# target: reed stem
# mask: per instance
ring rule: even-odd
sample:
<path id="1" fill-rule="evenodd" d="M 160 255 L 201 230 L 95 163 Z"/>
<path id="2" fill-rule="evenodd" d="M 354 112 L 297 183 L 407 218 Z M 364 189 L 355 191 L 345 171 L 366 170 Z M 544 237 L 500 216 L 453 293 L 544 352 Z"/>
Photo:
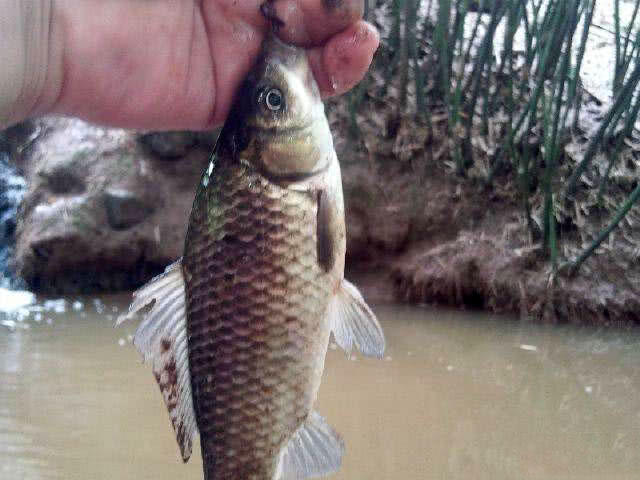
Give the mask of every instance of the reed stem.
<path id="1" fill-rule="evenodd" d="M 606 228 L 601 231 L 592 243 L 570 266 L 570 271 L 571 275 L 575 275 L 585 260 L 589 258 L 593 253 L 626 216 L 626 215 L 640 197 L 640 182 L 638 184 L 629 196 L 621 206 L 613 219 Z"/>

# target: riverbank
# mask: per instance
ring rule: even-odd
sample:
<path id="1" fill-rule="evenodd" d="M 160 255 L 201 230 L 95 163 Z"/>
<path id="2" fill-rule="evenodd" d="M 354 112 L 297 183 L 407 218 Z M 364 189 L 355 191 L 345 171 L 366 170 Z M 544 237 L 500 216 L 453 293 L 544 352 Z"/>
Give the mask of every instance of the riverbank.
<path id="1" fill-rule="evenodd" d="M 545 44 L 530 27 L 540 19 L 535 12 L 511 11 L 516 19 L 511 39 L 504 34 L 509 22 L 500 21 L 495 35 L 493 20 L 506 13 L 499 9 L 490 15 L 465 14 L 457 3 L 455 19 L 463 18 L 464 29 L 429 7 L 417 19 L 394 8 L 376 10 L 374 16 L 383 33 L 383 47 L 368 79 L 346 101 L 330 102 L 330 117 L 339 155 L 345 167 L 345 188 L 349 222 L 360 232 L 366 224 L 377 230 L 384 228 L 391 242 L 370 241 L 347 255 L 352 271 L 373 271 L 389 280 L 392 290 L 381 295 L 402 301 L 439 304 L 519 314 L 538 321 L 630 326 L 640 323 L 640 205 L 624 210 L 637 198 L 640 166 L 640 132 L 633 128 L 640 102 L 636 94 L 634 108 L 614 98 L 612 59 L 616 56 L 615 37 L 600 28 L 611 24 L 610 11 L 596 9 L 580 74 L 575 84 L 563 68 L 576 68 L 575 56 L 588 15 L 575 30 L 558 30 L 558 52 L 571 52 L 541 66 L 538 47 Z M 568 3 L 545 3 L 545 18 L 551 18 Z M 361 169 L 358 185 L 350 185 L 351 169 Z M 442 44 L 438 32 L 462 37 Z M 476 52 L 489 51 L 484 39 L 490 39 L 493 51 L 485 57 Z M 540 24 L 536 32 L 549 31 L 549 25 Z M 367 219 L 366 208 L 379 212 Z M 410 48 L 418 37 L 420 49 Z M 474 35 L 478 25 L 483 35 Z"/>
<path id="2" fill-rule="evenodd" d="M 366 128 L 372 128 L 371 116 L 359 122 L 365 133 L 359 141 L 348 136 L 348 113 L 335 104 L 329 110 L 337 150 L 342 162 L 348 232 L 347 277 L 356 278 L 367 296 L 375 301 L 437 304 L 518 314 L 537 320 L 624 326 L 640 323 L 640 265 L 637 238 L 638 224 L 626 225 L 624 230 L 614 234 L 583 266 L 577 276 L 555 275 L 539 243 L 532 240 L 520 208 L 517 189 L 504 175 L 491 189 L 478 179 L 456 176 L 447 158 L 448 138 L 435 120 L 434 135 L 429 138 L 422 127 L 401 119 L 395 136 L 367 134 Z M 175 133 L 155 135 L 152 147 L 148 136 L 91 126 L 77 120 L 47 119 L 36 122 L 37 135 L 32 137 L 18 165 L 27 178 L 28 190 L 20 208 L 13 265 L 31 290 L 48 294 L 107 291 L 137 287 L 179 255 L 194 189 L 201 169 L 206 165 L 210 143 Z M 578 251 L 581 240 L 569 224 L 560 229 L 560 241 L 566 256 Z M 596 232 L 608 219 L 601 215 L 585 215 L 586 232 Z M 624 194 L 625 185 L 619 182 L 611 187 Z"/>
<path id="3" fill-rule="evenodd" d="M 532 243 L 518 208 L 517 197 L 508 187 L 503 190 L 487 190 L 483 185 L 469 185 L 465 182 L 436 169 L 433 175 L 421 181 L 422 193 L 418 198 L 411 198 L 411 182 L 417 181 L 413 175 L 385 172 L 385 176 L 378 176 L 379 186 L 405 178 L 405 189 L 395 194 L 390 193 L 386 200 L 389 215 L 412 219 L 389 236 L 395 236 L 395 247 L 361 236 L 353 240 L 367 243 L 349 251 L 348 274 L 355 278 L 367 297 L 379 302 L 397 301 L 418 304 L 443 305 L 501 313 L 512 313 L 528 319 L 545 322 L 561 322 L 629 327 L 640 323 L 640 294 L 637 281 L 639 271 L 637 258 L 632 258 L 632 252 L 619 248 L 615 239 L 584 264 L 578 275 L 571 277 L 561 272 L 555 276 L 539 243 Z M 360 202 L 347 192 L 347 204 Z M 348 219 L 357 213 L 347 213 L 348 226 L 355 224 Z M 356 225 L 364 223 L 361 218 L 354 221 Z"/>
<path id="4" fill-rule="evenodd" d="M 572 276 L 564 267 L 555 273 L 540 240 L 533 238 L 522 209 L 520 191 L 506 170 L 490 186 L 483 181 L 485 173 L 479 168 L 463 177 L 455 174 L 455 166 L 450 159 L 450 140 L 446 133 L 446 115 L 433 115 L 432 135 L 426 127 L 410 119 L 396 118 L 386 105 L 370 99 L 357 118 L 361 130 L 359 140 L 342 133 L 335 141 L 343 166 L 348 232 L 348 269 L 364 278 L 365 291 L 379 300 L 434 304 L 477 309 L 498 313 L 513 313 L 536 321 L 628 326 L 640 324 L 640 208 L 636 205 L 623 223 Z M 580 214 L 580 227 L 559 211 L 557 229 L 561 264 L 575 259 L 610 220 L 610 212 L 635 186 L 639 151 L 636 136 L 623 154 L 627 160 L 605 189 L 608 208 L 599 206 L 594 195 L 580 197 L 573 207 Z M 587 141 L 583 132 L 568 139 L 564 160 L 567 171 L 582 157 Z M 351 119 L 345 108 L 337 104 L 330 111 L 333 132 L 347 132 Z M 595 126 L 600 113 L 608 107 L 591 99 L 586 102 L 584 123 L 591 121 Z M 540 227 L 543 198 L 541 192 L 531 191 L 532 219 Z M 488 161 L 489 150 L 476 149 L 479 166 Z M 596 169 L 606 168 L 607 157 L 603 154 L 597 161 Z M 394 133 L 389 131 L 392 121 L 397 122 Z"/>
<path id="5" fill-rule="evenodd" d="M 611 98 L 598 98 L 580 86 L 577 103 L 551 102 L 555 90 L 542 81 L 540 104 L 557 105 L 566 123 L 554 126 L 557 136 L 549 137 L 551 110 L 533 112 L 519 135 L 509 134 L 518 115 L 524 120 L 530 94 L 537 90 L 517 51 L 511 79 L 516 81 L 519 101 L 514 110 L 513 99 L 490 64 L 487 70 L 485 100 L 475 108 L 453 108 L 439 93 L 436 79 L 427 78 L 422 103 L 418 99 L 405 58 L 395 61 L 389 43 L 390 30 L 381 21 L 390 14 L 383 8 L 376 10 L 384 41 L 369 77 L 351 94 L 328 102 L 327 111 L 343 173 L 347 229 L 347 276 L 358 278 L 368 296 L 379 301 L 429 303 L 513 313 L 540 321 L 626 326 L 640 323 L 640 206 L 636 205 L 579 269 L 568 268 L 598 237 L 637 188 L 640 165 L 640 134 L 636 131 L 622 132 L 622 123 L 610 126 L 604 139 L 597 134 L 610 112 Z M 95 127 L 73 119 L 44 119 L 36 121 L 13 161 L 27 179 L 28 190 L 19 210 L 12 270 L 34 291 L 58 294 L 131 289 L 138 286 L 180 255 L 194 191 L 215 139 L 215 133 L 196 134 L 188 132 L 144 133 Z M 589 165 L 577 179 L 577 193 L 566 196 L 566 187 L 594 140 L 600 138 Z M 425 54 L 414 62 L 413 76 L 418 66 L 430 75 L 439 58 Z M 471 110 L 473 122 L 454 124 L 451 115 L 468 119 Z M 557 147 L 558 153 L 553 159 L 548 153 Z M 428 34 L 423 46 L 432 48 Z M 617 120 L 631 116 L 621 111 Z"/>

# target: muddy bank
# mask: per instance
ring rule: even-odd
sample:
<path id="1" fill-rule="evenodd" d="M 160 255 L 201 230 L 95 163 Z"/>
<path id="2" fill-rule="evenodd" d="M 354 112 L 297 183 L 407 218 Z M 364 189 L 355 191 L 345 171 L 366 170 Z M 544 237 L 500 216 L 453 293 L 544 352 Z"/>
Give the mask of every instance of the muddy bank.
<path id="1" fill-rule="evenodd" d="M 343 172 L 348 232 L 347 276 L 356 280 L 371 301 L 396 301 L 447 305 L 500 312 L 514 312 L 537 320 L 626 325 L 640 323 L 640 254 L 622 235 L 616 235 L 584 265 L 577 277 L 553 276 L 546 256 L 528 233 L 513 185 L 506 180 L 489 189 L 481 181 L 455 176 L 447 164 L 445 137 L 428 138 L 424 130 L 400 118 L 394 132 L 384 123 L 385 136 L 364 135 L 360 141 L 348 135 L 348 118 L 334 104 L 329 111 Z M 135 288 L 180 256 L 194 190 L 209 155 L 212 138 L 179 132 L 149 135 L 95 127 L 76 120 L 48 119 L 36 122 L 37 133 L 16 163 L 27 179 L 28 190 L 21 205 L 17 225 L 13 267 L 33 291 L 63 293 L 106 291 Z M 562 241 L 568 252 L 577 249 L 576 233 L 569 228 L 562 233 Z"/>
<path id="2" fill-rule="evenodd" d="M 361 178 L 367 178 L 367 187 L 346 187 L 348 208 L 364 209 L 367 204 L 378 203 L 377 211 L 386 213 L 370 219 L 366 225 L 392 227 L 394 241 L 386 244 L 370 240 L 368 245 L 347 253 L 352 275 L 360 276 L 366 293 L 377 300 L 444 305 L 502 313 L 515 313 L 535 321 L 627 326 L 640 324 L 640 234 L 637 221 L 638 207 L 634 207 L 633 216 L 586 261 L 574 277 L 562 268 L 554 276 L 547 252 L 543 251 L 540 240 L 533 239 L 522 212 L 516 185 L 502 177 L 491 189 L 478 179 L 458 177 L 442 158 L 447 150 L 446 141 L 437 138 L 413 143 L 417 150 L 403 160 L 396 149 L 375 156 L 368 153 L 368 165 L 361 151 L 344 151 L 341 158 L 367 165 L 367 174 L 361 173 Z M 576 257 L 611 218 L 605 210 L 592 206 L 584 208 L 582 229 L 568 222 L 561 223 L 558 231 L 562 254 L 561 263 Z M 621 182 L 610 187 L 620 197 L 634 186 Z"/>
<path id="3" fill-rule="evenodd" d="M 560 275 L 554 278 L 548 265 L 542 259 L 538 247 L 526 247 L 514 248 L 502 238 L 469 232 L 462 232 L 455 239 L 434 247 L 417 248 L 394 263 L 392 274 L 398 299 L 419 303 L 423 302 L 483 309 L 495 312 L 519 312 L 524 319 L 528 317 L 547 322 L 565 321 L 572 323 L 629 326 L 640 323 L 640 297 L 635 286 L 625 282 L 625 272 L 614 268 L 606 261 L 595 261 L 598 272 L 592 276 L 570 278 Z"/>
<path id="4" fill-rule="evenodd" d="M 479 134 L 472 142 L 477 163 L 464 177 L 456 174 L 451 154 L 452 140 L 446 130 L 447 115 L 434 104 L 429 128 L 412 117 L 396 114 L 392 101 L 375 98 L 375 80 L 355 118 L 359 131 L 350 135 L 353 117 L 343 103 L 333 103 L 330 108 L 332 130 L 336 133 L 336 147 L 344 167 L 348 228 L 365 231 L 359 238 L 366 243 L 347 252 L 350 273 L 363 276 L 366 292 L 375 299 L 443 305 L 517 314 L 538 321 L 630 326 L 640 323 L 640 206 L 636 205 L 619 226 L 573 276 L 564 266 L 576 258 L 610 221 L 617 208 L 637 185 L 640 162 L 640 133 L 634 132 L 622 154 L 624 159 L 603 191 L 603 200 L 586 187 L 597 183 L 608 162 L 607 152 L 600 154 L 582 180 L 583 187 L 574 200 L 556 211 L 559 269 L 554 275 L 548 252 L 543 251 L 541 243 L 543 196 L 538 184 L 530 185 L 531 226 L 524 215 L 520 189 L 508 164 L 489 186 L 485 181 L 492 149 Z M 580 121 L 585 129 L 568 134 L 558 183 L 583 157 L 588 140 L 609 106 L 586 93 Z M 539 155 L 543 147 L 537 131 L 524 139 L 533 155 Z M 384 241 L 366 233 L 385 230 Z"/>
<path id="5" fill-rule="evenodd" d="M 638 259 L 632 256 L 632 252 L 616 247 L 615 236 L 610 248 L 602 249 L 583 266 L 578 275 L 570 277 L 563 271 L 554 276 L 546 255 L 537 243 L 531 242 L 514 194 L 510 189 L 492 190 L 457 178 L 441 168 L 433 167 L 428 175 L 421 178 L 398 167 L 382 166 L 378 164 L 370 168 L 369 182 L 385 193 L 378 195 L 379 211 L 387 210 L 388 214 L 377 217 L 379 223 L 386 223 L 388 218 L 408 220 L 400 228 L 393 228 L 395 242 L 385 244 L 370 238 L 366 246 L 348 252 L 349 274 L 357 279 L 367 296 L 375 301 L 396 301 L 423 304 L 444 305 L 502 313 L 514 313 L 536 321 L 626 326 L 640 324 L 640 285 L 636 280 L 640 269 Z M 366 203 L 352 188 L 346 188 L 351 195 L 348 202 L 356 210 Z"/>
<path id="6" fill-rule="evenodd" d="M 369 173 L 359 172 L 368 181 L 357 186 L 349 176 L 345 182 L 348 208 L 357 211 L 375 203 L 378 213 L 356 228 L 386 228 L 392 241 L 384 242 L 368 237 L 366 245 L 347 252 L 351 275 L 361 278 L 366 294 L 377 300 L 433 304 L 485 310 L 498 313 L 508 312 L 539 321 L 628 326 L 640 323 L 640 263 L 637 233 L 618 232 L 586 262 L 574 277 L 562 269 L 554 276 L 546 253 L 538 242 L 532 240 L 521 212 L 516 189 L 507 182 L 497 188 L 487 188 L 482 182 L 456 177 L 446 165 L 427 162 L 422 171 L 415 171 L 411 163 L 391 162 L 383 156 L 366 167 Z M 574 227 L 561 232 L 564 251 L 569 253 L 579 251 L 579 239 Z M 594 233 L 608 219 L 589 218 Z M 349 220 L 349 228 L 353 228 L 354 222 Z"/>

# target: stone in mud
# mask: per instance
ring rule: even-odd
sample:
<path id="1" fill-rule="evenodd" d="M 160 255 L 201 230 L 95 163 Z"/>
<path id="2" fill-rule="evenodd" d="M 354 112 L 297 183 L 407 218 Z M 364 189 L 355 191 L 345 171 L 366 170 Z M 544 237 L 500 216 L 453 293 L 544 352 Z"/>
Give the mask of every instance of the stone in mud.
<path id="1" fill-rule="evenodd" d="M 198 140 L 198 136 L 196 132 L 182 131 L 170 131 L 166 132 L 152 132 L 138 135 L 138 139 L 142 144 L 146 146 L 155 154 L 161 157 L 171 159 L 182 157 L 188 153 L 196 144 Z"/>
<path id="2" fill-rule="evenodd" d="M 58 165 L 48 170 L 39 171 L 38 174 L 48 184 L 48 188 L 55 194 L 75 194 L 82 193 L 85 189 L 85 185 L 82 179 L 78 177 L 72 164 L 68 164 L 66 165 Z"/>
<path id="3" fill-rule="evenodd" d="M 26 186 L 24 179 L 14 167 L 9 162 L 9 153 L 0 147 L 0 285 L 5 286 L 18 286 L 13 277 L 13 273 L 7 268 L 8 260 L 12 254 L 14 242 L 14 234 L 16 226 L 16 215 L 18 207 L 22 199 Z"/>
<path id="4" fill-rule="evenodd" d="M 122 230 L 130 228 L 144 221 L 154 211 L 154 207 L 142 201 L 130 191 L 115 189 L 105 191 L 103 198 L 109 225 L 116 230 Z"/>
<path id="5" fill-rule="evenodd" d="M 75 119 L 50 119 L 38 120 L 41 134 L 23 157 L 20 166 L 26 177 L 28 189 L 20 208 L 16 231 L 16 245 L 13 263 L 16 271 L 34 291 L 59 293 L 125 289 L 136 287 L 181 255 L 187 221 L 196 186 L 208 161 L 208 151 L 201 149 L 191 149 L 180 161 L 168 162 L 153 154 L 138 141 L 136 132 L 96 127 Z"/>
<path id="6" fill-rule="evenodd" d="M 168 162 L 141 142 L 138 133 L 117 129 L 100 128 L 75 119 L 49 119 L 36 120 L 34 127 L 40 133 L 19 162 L 28 184 L 28 190 L 21 205 L 16 232 L 16 246 L 12 265 L 32 290 L 43 292 L 66 293 L 135 288 L 181 255 L 187 223 L 194 195 L 218 132 L 199 133 L 175 138 L 184 140 L 179 148 L 171 150 L 172 155 L 187 153 L 178 161 Z M 347 195 L 347 214 L 349 255 L 361 258 L 369 256 L 372 247 L 397 249 L 403 242 L 408 228 L 403 215 L 388 211 L 388 205 L 379 198 L 379 190 L 370 182 L 366 171 L 356 170 L 350 183 L 354 186 Z M 392 227 L 371 226 L 390 214 L 396 219 Z M 186 148 L 195 144 L 199 148 Z M 356 189 L 358 183 L 365 185 Z"/>

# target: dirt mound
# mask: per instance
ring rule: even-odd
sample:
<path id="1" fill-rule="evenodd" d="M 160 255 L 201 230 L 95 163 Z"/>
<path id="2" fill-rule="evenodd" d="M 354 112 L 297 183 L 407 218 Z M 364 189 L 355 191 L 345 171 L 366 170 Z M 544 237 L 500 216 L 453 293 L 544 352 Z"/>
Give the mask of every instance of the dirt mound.
<path id="1" fill-rule="evenodd" d="M 524 317 L 532 317 L 538 320 L 628 326 L 640 323 L 640 296 L 630 286 L 622 287 L 604 277 L 571 279 L 561 276 L 553 276 L 545 262 L 541 260 L 541 252 L 535 247 L 512 249 L 505 241 L 495 237 L 488 237 L 468 232 L 461 232 L 456 239 L 434 247 L 424 249 L 416 248 L 414 252 L 397 261 L 391 272 L 398 296 L 403 300 L 418 303 L 424 302 L 483 309 L 495 312 L 518 312 Z"/>

